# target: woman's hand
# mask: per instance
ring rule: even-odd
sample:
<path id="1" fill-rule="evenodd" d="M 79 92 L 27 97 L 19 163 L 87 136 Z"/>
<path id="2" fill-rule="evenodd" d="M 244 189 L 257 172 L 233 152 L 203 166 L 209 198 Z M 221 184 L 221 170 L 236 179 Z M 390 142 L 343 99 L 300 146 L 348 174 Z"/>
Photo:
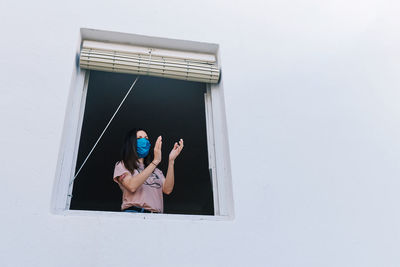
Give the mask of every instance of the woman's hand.
<path id="1" fill-rule="evenodd" d="M 156 141 L 156 143 L 154 149 L 154 158 L 153 162 L 158 165 L 161 161 L 161 157 L 162 153 L 161 154 L 162 140 L 162 136 L 159 136 Z"/>
<path id="2" fill-rule="evenodd" d="M 169 155 L 169 159 L 170 161 L 174 161 L 178 155 L 179 155 L 183 148 L 183 139 L 180 139 L 179 144 L 175 142 L 174 146 Z"/>

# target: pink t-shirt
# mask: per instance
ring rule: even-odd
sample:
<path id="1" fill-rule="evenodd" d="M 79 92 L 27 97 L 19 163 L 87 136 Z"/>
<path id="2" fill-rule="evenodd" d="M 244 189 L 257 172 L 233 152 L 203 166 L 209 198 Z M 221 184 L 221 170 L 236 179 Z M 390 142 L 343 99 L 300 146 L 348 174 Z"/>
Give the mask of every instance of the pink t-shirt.
<path id="1" fill-rule="evenodd" d="M 163 198 L 162 187 L 165 181 L 165 177 L 162 172 L 157 167 L 153 172 L 141 186 L 133 193 L 126 189 L 120 182 L 128 173 L 134 176 L 143 171 L 144 169 L 144 164 L 138 162 L 138 169 L 135 169 L 133 174 L 126 169 L 122 161 L 116 163 L 114 171 L 113 180 L 118 184 L 122 191 L 122 200 L 121 211 L 131 206 L 135 206 L 144 208 L 153 211 L 159 212 L 163 213 Z"/>

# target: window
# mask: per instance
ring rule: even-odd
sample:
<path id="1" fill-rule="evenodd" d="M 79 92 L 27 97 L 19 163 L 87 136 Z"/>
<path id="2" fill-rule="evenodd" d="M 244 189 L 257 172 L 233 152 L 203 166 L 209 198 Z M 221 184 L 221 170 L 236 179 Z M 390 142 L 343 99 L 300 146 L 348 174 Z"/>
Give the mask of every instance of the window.
<path id="1" fill-rule="evenodd" d="M 121 191 L 112 179 L 112 175 L 115 161 L 119 159 L 119 152 L 125 132 L 134 126 L 140 126 L 147 129 L 153 144 L 157 135 L 163 135 L 163 160 L 159 168 L 166 174 L 168 155 L 173 143 L 183 137 L 186 147 L 175 163 L 175 184 L 173 194 L 164 197 L 164 214 L 157 214 L 163 216 L 175 214 L 198 215 L 213 215 L 218 217 L 233 218 L 233 202 L 229 161 L 229 154 L 222 87 L 222 83 L 208 83 L 200 81 L 187 81 L 174 77 L 156 77 L 161 75 L 141 75 L 137 83 L 75 180 L 73 179 L 75 174 L 137 75 L 133 74 L 108 72 L 101 69 L 91 70 L 80 68 L 77 62 L 75 77 L 72 83 L 60 151 L 52 202 L 52 210 L 58 213 L 66 213 L 88 211 L 107 212 L 120 211 Z M 145 46 L 177 51 L 189 51 L 193 53 L 212 53 L 218 57 L 218 45 L 210 44 L 87 29 L 81 29 L 78 51 L 81 51 L 82 40 L 106 41 L 117 44 L 130 44 L 134 46 Z M 154 52 L 153 59 L 158 56 Z M 151 72 L 151 67 L 145 70 Z M 148 105 L 154 105 L 149 110 Z"/>

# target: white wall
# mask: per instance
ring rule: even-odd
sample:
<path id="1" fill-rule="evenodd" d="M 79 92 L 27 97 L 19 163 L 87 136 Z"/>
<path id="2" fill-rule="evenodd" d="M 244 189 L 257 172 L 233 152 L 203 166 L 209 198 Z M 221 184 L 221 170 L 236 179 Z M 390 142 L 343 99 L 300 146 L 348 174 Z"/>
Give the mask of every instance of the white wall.
<path id="1" fill-rule="evenodd" d="M 400 201 L 400 81 L 400 46 L 398 1 L 380 0 L 336 0 L 328 1 L 306 0 L 266 0 L 262 1 L 62 1 L 0 1 L 1 34 L 0 117 L 2 125 L 0 135 L 2 184 L 0 198 L 0 266 L 279 266 L 400 266 L 400 215 L 398 205 Z M 85 216 L 61 216 L 50 213 L 50 203 L 64 118 L 73 69 L 74 55 L 80 27 L 84 27 L 220 44 L 231 156 L 235 217 L 233 221 L 147 220 L 123 217 Z"/>

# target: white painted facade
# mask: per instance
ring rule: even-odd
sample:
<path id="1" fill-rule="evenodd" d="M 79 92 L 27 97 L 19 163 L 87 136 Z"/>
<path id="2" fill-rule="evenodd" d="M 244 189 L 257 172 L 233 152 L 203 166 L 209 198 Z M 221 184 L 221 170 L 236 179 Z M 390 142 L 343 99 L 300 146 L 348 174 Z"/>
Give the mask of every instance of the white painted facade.
<path id="1" fill-rule="evenodd" d="M 1 166 L 2 176 L 0 237 L 0 266 L 286 266 L 400 266 L 400 215 L 398 207 L 400 200 L 400 67 L 399 2 L 389 0 L 267 1 L 85 1 L 71 1 L 60 3 L 52 1 L 0 2 L 1 31 L 2 35 L 0 65 Z M 52 196 L 72 79 L 80 28 L 87 28 L 219 44 L 230 155 L 234 216 L 232 220 L 198 219 L 188 216 L 165 216 L 154 218 L 118 214 L 106 215 L 92 212 L 63 214 L 52 213 Z"/>

